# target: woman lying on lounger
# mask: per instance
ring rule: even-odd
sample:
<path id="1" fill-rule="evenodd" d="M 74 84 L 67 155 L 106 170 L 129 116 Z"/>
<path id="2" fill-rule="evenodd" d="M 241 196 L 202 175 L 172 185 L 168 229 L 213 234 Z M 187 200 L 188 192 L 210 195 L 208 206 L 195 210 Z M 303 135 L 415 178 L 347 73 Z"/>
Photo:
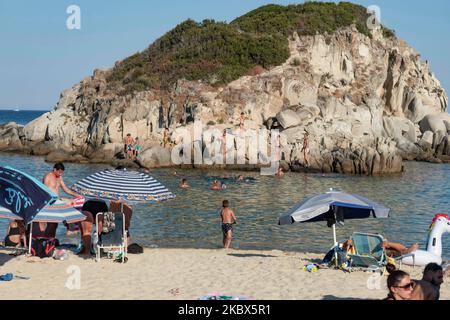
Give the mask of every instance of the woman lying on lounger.
<path id="1" fill-rule="evenodd" d="M 406 254 L 411 253 L 419 249 L 419 245 L 417 244 L 413 245 L 409 248 L 399 243 L 395 243 L 386 241 L 384 241 L 383 246 L 386 250 L 386 254 L 388 257 L 392 257 L 392 258 L 401 256 Z M 343 245 L 343 249 L 346 250 L 351 253 L 355 253 L 355 248 L 354 248 L 352 240 L 347 240 Z"/>

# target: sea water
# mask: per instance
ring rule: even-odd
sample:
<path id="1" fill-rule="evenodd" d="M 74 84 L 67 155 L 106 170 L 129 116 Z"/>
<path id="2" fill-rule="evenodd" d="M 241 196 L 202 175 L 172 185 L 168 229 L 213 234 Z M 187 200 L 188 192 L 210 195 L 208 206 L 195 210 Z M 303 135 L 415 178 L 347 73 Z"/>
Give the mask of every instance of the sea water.
<path id="1" fill-rule="evenodd" d="M 43 114 L 49 111 L 40 111 L 36 110 L 22 111 L 4 110 L 0 110 L 0 124 L 5 124 L 11 122 L 15 122 L 20 125 L 24 125 L 30 122 L 39 117 Z"/>
<path id="2" fill-rule="evenodd" d="M 223 199 L 229 200 L 239 222 L 234 229 L 233 247 L 243 249 L 282 250 L 325 253 L 333 244 L 332 229 L 328 228 L 325 223 L 297 224 L 289 226 L 277 226 L 278 218 L 301 200 L 315 194 L 327 191 L 331 188 L 361 195 L 380 203 L 392 209 L 390 219 L 347 220 L 344 227 L 337 227 L 338 241 L 344 241 L 350 237 L 353 232 L 379 233 L 390 241 L 399 242 L 409 246 L 418 242 L 421 248 L 426 250 L 426 241 L 429 227 L 435 214 L 442 212 L 450 213 L 450 165 L 405 162 L 406 173 L 399 175 L 374 177 L 321 174 L 288 173 L 282 178 L 260 176 L 257 172 L 242 174 L 255 177 L 257 181 L 249 183 L 239 183 L 227 182 L 228 189 L 219 191 L 210 190 L 212 177 L 226 174 L 220 171 L 177 170 L 178 176 L 173 175 L 174 170 L 152 170 L 151 174 L 177 195 L 176 199 L 157 204 L 137 205 L 134 211 L 130 230 L 132 241 L 148 247 L 189 248 L 220 248 L 222 243 L 222 234 L 219 213 Z M 33 175 L 40 179 L 52 169 L 52 164 L 46 163 L 43 158 L 0 153 L 0 166 L 9 165 Z M 105 165 L 67 164 L 63 177 L 67 186 L 86 176 L 109 167 Z M 65 228 L 61 225 L 58 229 L 58 236 L 64 243 L 79 243 L 79 236 L 65 238 Z M 450 259 L 450 233 L 443 236 L 444 259 Z M 182 178 L 186 178 L 191 186 L 190 190 L 178 188 Z M 4 220 L 0 220 L 0 237 L 4 237 L 7 225 Z"/>

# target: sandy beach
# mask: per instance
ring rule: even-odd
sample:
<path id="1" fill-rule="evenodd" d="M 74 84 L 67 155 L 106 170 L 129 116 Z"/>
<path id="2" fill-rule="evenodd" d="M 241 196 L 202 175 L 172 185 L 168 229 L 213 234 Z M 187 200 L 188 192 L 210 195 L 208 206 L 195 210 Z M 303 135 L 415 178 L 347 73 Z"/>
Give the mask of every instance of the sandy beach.
<path id="1" fill-rule="evenodd" d="M 111 260 L 103 259 L 98 263 L 93 260 L 84 260 L 70 253 L 67 261 L 10 256 L 6 251 L 0 251 L 0 274 L 12 273 L 16 276 L 29 277 L 29 280 L 14 279 L 10 282 L 0 282 L 0 295 L 2 299 L 13 299 L 62 300 L 82 299 L 95 300 L 99 299 L 166 300 L 196 300 L 205 295 L 217 292 L 228 295 L 241 295 L 250 296 L 258 300 L 286 300 L 381 299 L 385 297 L 387 291 L 385 285 L 386 277 L 380 278 L 364 272 L 345 273 L 341 271 L 322 269 L 315 273 L 308 273 L 301 268 L 310 261 L 322 258 L 321 254 L 283 252 L 279 251 L 204 250 L 185 249 L 146 249 L 143 255 L 129 255 L 129 261 L 125 264 L 115 263 Z M 450 300 L 449 278 L 447 273 L 441 292 L 441 300 Z M 67 284 L 76 282 L 70 281 L 78 269 L 80 274 L 80 289 L 68 289 Z M 403 270 L 411 273 L 414 279 L 421 278 L 422 268 L 403 267 Z"/>

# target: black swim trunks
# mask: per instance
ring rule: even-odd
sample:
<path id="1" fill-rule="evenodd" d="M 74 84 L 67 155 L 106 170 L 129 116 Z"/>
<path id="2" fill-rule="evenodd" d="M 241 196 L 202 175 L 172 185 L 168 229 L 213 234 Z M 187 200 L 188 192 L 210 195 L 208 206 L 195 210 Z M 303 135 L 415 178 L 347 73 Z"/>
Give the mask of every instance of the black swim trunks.
<path id="1" fill-rule="evenodd" d="M 232 224 L 227 223 L 223 223 L 222 226 L 222 230 L 224 234 L 227 234 L 228 232 L 233 230 L 233 228 Z"/>

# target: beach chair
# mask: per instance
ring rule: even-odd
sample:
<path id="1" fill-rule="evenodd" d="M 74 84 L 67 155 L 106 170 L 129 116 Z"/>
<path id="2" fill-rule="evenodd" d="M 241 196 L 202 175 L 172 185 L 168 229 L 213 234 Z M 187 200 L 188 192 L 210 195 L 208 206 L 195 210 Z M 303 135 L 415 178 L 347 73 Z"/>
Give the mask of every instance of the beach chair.
<path id="1" fill-rule="evenodd" d="M 351 239 L 356 252 L 355 254 L 350 254 L 350 268 L 360 268 L 366 271 L 374 271 L 374 272 L 382 270 L 386 266 L 387 262 L 386 253 L 383 245 L 384 239 L 381 235 L 370 234 L 362 233 L 354 233 Z"/>
<path id="2" fill-rule="evenodd" d="M 125 215 L 121 212 L 117 213 L 113 213 L 115 227 L 111 232 L 105 233 L 102 232 L 99 237 L 96 246 L 96 262 L 100 261 L 101 257 L 101 250 L 105 251 L 109 251 L 107 256 L 118 254 L 121 258 L 123 264 L 126 258 L 127 252 L 126 241 L 127 237 L 125 227 Z M 98 229 L 99 224 L 99 220 L 105 216 L 105 213 L 98 213 L 96 217 L 96 225 Z"/>

